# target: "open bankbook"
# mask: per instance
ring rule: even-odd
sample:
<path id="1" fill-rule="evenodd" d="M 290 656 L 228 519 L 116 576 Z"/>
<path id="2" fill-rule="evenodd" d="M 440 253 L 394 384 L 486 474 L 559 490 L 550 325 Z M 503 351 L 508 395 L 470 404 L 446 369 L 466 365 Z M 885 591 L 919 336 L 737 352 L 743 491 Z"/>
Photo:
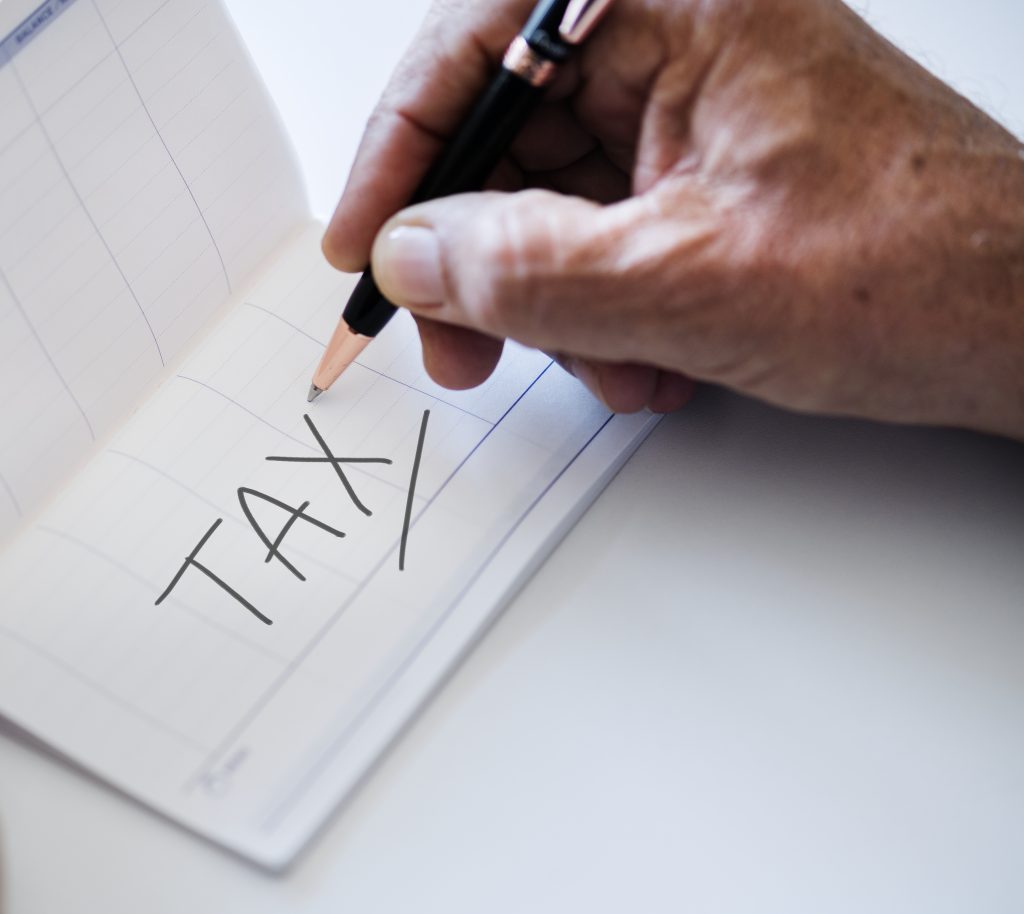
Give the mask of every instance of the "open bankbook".
<path id="1" fill-rule="evenodd" d="M 354 281 L 325 265 L 288 140 L 224 8 L 210 0 L 3 0 L 0 20 L 0 715 L 68 760 L 171 819 L 269 868 L 287 866 L 651 429 L 654 416 L 612 417 L 544 356 L 511 345 L 493 378 L 478 390 L 454 394 L 432 384 L 423 371 L 415 326 L 399 316 L 329 393 L 307 406 L 309 380 Z"/>

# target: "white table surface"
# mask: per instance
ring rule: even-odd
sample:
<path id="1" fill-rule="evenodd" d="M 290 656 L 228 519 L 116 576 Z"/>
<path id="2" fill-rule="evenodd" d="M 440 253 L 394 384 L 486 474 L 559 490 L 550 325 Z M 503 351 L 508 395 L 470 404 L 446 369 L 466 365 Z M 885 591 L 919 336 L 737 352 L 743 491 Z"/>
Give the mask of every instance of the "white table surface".
<path id="1" fill-rule="evenodd" d="M 1015 912 L 1024 911 L 1024 447 L 971 435 L 798 418 L 719 393 L 707 393 L 687 412 L 666 420 L 519 598 L 432 706 L 286 878 L 271 877 L 177 829 L 7 734 L 0 734 L 0 906 L 5 914 L 212 912 L 683 912 Z M 424 0 L 300 0 L 276 4 L 231 0 L 230 5 L 296 140 L 317 212 L 326 215 L 351 160 L 357 130 L 425 5 Z M 890 35 L 1017 129 L 1024 129 L 1024 6 L 1017 0 L 872 0 L 868 15 Z"/>

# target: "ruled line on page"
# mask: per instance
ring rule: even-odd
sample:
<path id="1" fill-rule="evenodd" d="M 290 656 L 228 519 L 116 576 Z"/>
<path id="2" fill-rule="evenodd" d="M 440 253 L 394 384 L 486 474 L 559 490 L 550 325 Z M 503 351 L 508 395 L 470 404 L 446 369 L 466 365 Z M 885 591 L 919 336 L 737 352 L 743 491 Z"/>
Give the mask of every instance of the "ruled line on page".
<path id="1" fill-rule="evenodd" d="M 61 539 L 77 547 L 102 561 L 148 590 L 157 590 L 157 585 L 141 576 L 132 568 L 91 544 L 63 531 L 43 525 L 37 525 L 35 529 Z M 171 597 L 171 603 L 197 620 L 205 627 L 211 628 L 258 653 L 281 664 L 286 663 L 287 657 L 219 623 L 208 615 L 197 610 L 180 599 Z"/>
<path id="2" fill-rule="evenodd" d="M 0 41 L 0 106 L 17 118 L 3 146 L 0 260 L 12 292 L 60 378 L 60 386 L 74 394 L 75 411 L 86 417 L 90 442 L 105 433 L 134 406 L 135 391 L 148 389 L 158 370 L 190 343 L 235 286 L 251 276 L 306 216 L 301 185 L 272 108 L 221 4 L 202 0 L 168 0 L 146 5 L 46 0 Z M 55 484 L 76 462 L 70 441 L 65 457 L 24 461 L 7 471 L 7 484 L 24 510 L 39 500 L 45 475 Z M 43 423 L 15 432 L 27 450 L 42 450 L 58 423 L 71 421 L 54 408 Z M 152 356 L 140 356 L 144 333 Z M 12 411 L 0 405 L 0 421 Z M 59 18 L 62 29 L 48 31 Z"/>
<path id="3" fill-rule="evenodd" d="M 69 173 L 63 159 L 57 151 L 49 132 L 41 119 L 33 101 L 18 73 L 16 65 L 13 71 L 18 82 L 35 115 L 39 127 L 52 153 L 57 164 L 83 212 L 125 284 L 145 322 L 162 365 L 166 365 L 166 360 L 151 322 L 136 293 L 91 213 Z"/>
<path id="4" fill-rule="evenodd" d="M 322 348 L 326 348 L 326 342 L 319 339 L 288 320 L 276 312 L 251 302 L 245 301 L 244 305 L 272 316 L 309 340 Z M 364 365 L 357 359 L 352 365 L 411 390 L 421 393 L 426 393 L 419 388 L 398 379 L 382 371 Z M 426 394 L 438 403 L 442 403 L 468 416 L 491 425 L 495 423 L 473 412 L 450 401 L 430 394 Z"/>
<path id="5" fill-rule="evenodd" d="M 200 501 L 216 513 L 242 528 L 248 528 L 249 524 L 236 514 L 234 508 L 229 510 L 207 498 L 191 486 L 151 463 L 135 455 L 109 447 L 104 453 L 116 456 L 134 463 L 150 471 Z M 334 564 L 329 564 L 302 550 L 296 548 L 295 553 L 305 561 L 351 582 L 355 582 L 359 579 Z"/>
<path id="6" fill-rule="evenodd" d="M 71 388 L 63 374 L 57 366 L 34 325 L 28 316 L 19 298 L 11 286 L 4 271 L 0 268 L 0 279 L 11 298 L 22 319 L 29 330 L 47 361 L 69 397 L 74 404 L 88 429 L 90 437 L 95 441 L 96 435 L 92 424 L 82 405 Z"/>
<path id="7" fill-rule="evenodd" d="M 366 574 L 354 591 L 328 618 L 312 637 L 294 657 L 290 663 L 225 734 L 224 738 L 209 754 L 183 785 L 183 790 L 192 791 L 289 680 L 302 666 L 305 660 L 355 601 L 367 586 L 395 555 L 400 546 L 399 536 Z M 460 461 L 438 488 L 428 499 L 411 524 L 413 528 L 484 443 L 500 426 L 547 372 L 554 362 L 550 362 L 516 398 L 494 425 L 493 424 Z"/>

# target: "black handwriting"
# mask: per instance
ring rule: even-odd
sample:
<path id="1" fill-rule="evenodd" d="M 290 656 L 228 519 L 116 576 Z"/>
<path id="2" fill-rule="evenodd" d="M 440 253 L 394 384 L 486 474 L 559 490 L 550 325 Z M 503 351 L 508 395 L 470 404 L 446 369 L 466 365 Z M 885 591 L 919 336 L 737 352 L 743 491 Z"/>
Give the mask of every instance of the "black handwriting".
<path id="1" fill-rule="evenodd" d="M 155 605 L 160 605 L 171 593 L 187 570 L 192 566 L 200 571 L 213 581 L 222 589 L 229 594 L 265 625 L 273 625 L 272 620 L 262 613 L 230 586 L 197 559 L 199 553 L 223 521 L 219 517 L 203 536 L 188 556 L 168 586 L 156 601 Z"/>
<path id="2" fill-rule="evenodd" d="M 391 465 L 393 460 L 385 458 L 366 458 L 338 457 L 334 455 L 324 439 L 308 415 L 304 415 L 304 419 L 313 436 L 324 453 L 325 457 L 310 458 L 278 456 L 268 456 L 265 460 L 276 462 L 311 463 L 329 463 L 334 469 L 339 479 L 358 510 L 367 516 L 372 516 L 372 511 L 361 502 L 342 467 L 343 463 L 354 464 L 373 463 Z"/>
<path id="3" fill-rule="evenodd" d="M 310 502 L 306 501 L 296 508 L 280 500 L 251 488 L 244 487 L 237 490 L 238 499 L 245 515 L 251 526 L 268 549 L 266 564 L 276 557 L 294 575 L 300 580 L 305 581 L 305 577 L 280 551 L 281 544 L 296 521 L 302 520 L 339 538 L 344 537 L 345 533 L 305 513 Z M 248 502 L 249 497 L 258 498 L 289 513 L 289 517 L 275 539 L 271 541 L 254 516 Z"/>
<path id="4" fill-rule="evenodd" d="M 281 551 L 282 545 L 295 524 L 301 521 L 339 538 L 347 536 L 344 532 L 307 513 L 310 504 L 308 500 L 297 507 L 258 490 L 248 487 L 239 487 L 236 493 L 244 515 L 267 551 L 264 562 L 269 563 L 276 559 L 299 580 L 305 582 L 306 578 Z M 320 457 L 267 456 L 266 461 L 305 464 L 323 463 L 331 466 L 357 509 L 367 516 L 372 516 L 371 510 L 360 500 L 343 468 L 343 464 L 372 464 L 393 465 L 389 458 L 341 457 L 335 455 L 309 416 L 304 415 L 305 422 L 324 455 Z M 189 568 L 196 568 L 265 625 L 272 625 L 273 621 L 198 559 L 198 555 L 222 523 L 222 518 L 218 518 L 202 537 L 186 558 L 163 593 L 155 601 L 159 606 L 173 591 Z M 422 417 L 407 495 L 399 551 L 399 570 L 404 571 L 414 501 L 430 411 L 425 409 Z M 285 512 L 288 517 L 273 540 L 256 519 L 249 499 L 261 500 Z"/>

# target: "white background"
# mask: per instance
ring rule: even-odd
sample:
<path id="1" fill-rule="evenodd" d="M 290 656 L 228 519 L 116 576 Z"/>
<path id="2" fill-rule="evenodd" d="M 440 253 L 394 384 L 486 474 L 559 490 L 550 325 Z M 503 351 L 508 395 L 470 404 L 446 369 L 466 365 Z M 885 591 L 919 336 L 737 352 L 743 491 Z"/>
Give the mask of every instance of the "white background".
<path id="1" fill-rule="evenodd" d="M 286 878 L 269 877 L 173 827 L 9 736 L 0 736 L 0 878 L 4 914 L 160 912 L 659 912 L 1016 912 L 1024 906 L 1024 447 L 974 436 L 797 418 L 713 392 L 659 428 L 418 723 Z M 287 4 L 231 0 L 230 5 L 298 146 L 316 213 L 327 215 L 351 162 L 360 126 L 426 4 L 421 0 L 293 0 Z M 1024 6 L 1016 0 L 874 0 L 866 12 L 884 31 L 1018 131 L 1024 130 Z"/>

